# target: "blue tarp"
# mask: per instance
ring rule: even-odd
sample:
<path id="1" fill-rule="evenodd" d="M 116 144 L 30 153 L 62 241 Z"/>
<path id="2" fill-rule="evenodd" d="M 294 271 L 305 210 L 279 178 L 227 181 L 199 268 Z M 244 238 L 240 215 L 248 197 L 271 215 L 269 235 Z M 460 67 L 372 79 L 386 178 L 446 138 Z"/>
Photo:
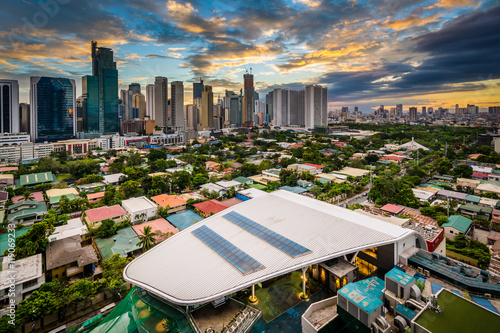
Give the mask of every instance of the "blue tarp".
<path id="1" fill-rule="evenodd" d="M 471 296 L 472 300 L 478 304 L 478 305 L 487 309 L 498 314 L 500 314 L 498 310 L 492 305 L 490 301 L 484 298 L 479 297 L 475 296 Z"/>
<path id="2" fill-rule="evenodd" d="M 435 294 L 440 290 L 444 288 L 444 287 L 435 283 L 431 282 L 432 289 L 432 293 Z"/>

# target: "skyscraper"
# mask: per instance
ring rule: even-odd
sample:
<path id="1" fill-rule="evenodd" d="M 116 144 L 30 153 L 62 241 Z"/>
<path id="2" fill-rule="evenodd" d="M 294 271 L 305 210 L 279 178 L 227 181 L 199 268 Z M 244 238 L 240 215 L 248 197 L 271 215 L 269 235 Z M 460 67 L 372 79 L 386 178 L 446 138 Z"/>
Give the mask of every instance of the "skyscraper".
<path id="1" fill-rule="evenodd" d="M 401 104 L 397 104 L 396 107 L 396 114 L 397 116 L 401 116 L 403 113 L 403 105 Z"/>
<path id="2" fill-rule="evenodd" d="M 313 128 L 318 125 L 325 126 L 327 125 L 327 105 L 328 95 L 327 88 L 320 85 L 309 85 L 305 87 L 305 124 L 306 128 Z"/>
<path id="3" fill-rule="evenodd" d="M 252 126 L 254 117 L 254 75 L 247 73 L 244 76 L 244 92 L 243 96 L 245 97 L 245 101 L 246 111 L 246 118 L 245 116 L 242 122 L 248 126 Z"/>
<path id="4" fill-rule="evenodd" d="M 0 133 L 19 133 L 20 127 L 19 104 L 19 86 L 17 80 L 8 80 L 0 79 Z"/>
<path id="5" fill-rule="evenodd" d="M 192 131 L 197 129 L 198 120 L 197 113 L 197 109 L 196 105 L 192 104 L 193 105 L 187 105 L 185 108 L 185 117 L 187 125 L 187 130 L 188 130 Z"/>
<path id="6" fill-rule="evenodd" d="M 33 142 L 54 141 L 73 138 L 76 136 L 76 85 L 74 80 L 63 78 L 41 77 L 31 77 L 30 94 L 30 104 L 31 138 Z"/>
<path id="7" fill-rule="evenodd" d="M 161 127 L 163 128 L 168 126 L 168 79 L 165 77 L 155 77 L 155 89 L 154 94 L 155 102 L 154 104 L 155 110 L 154 114 L 155 126 Z"/>
<path id="8" fill-rule="evenodd" d="M 206 84 L 203 88 L 202 97 L 202 105 L 201 120 L 201 124 L 202 128 L 207 129 L 213 128 L 213 96 L 212 87 L 207 85 Z"/>
<path id="9" fill-rule="evenodd" d="M 417 122 L 418 120 L 417 108 L 415 107 L 410 107 L 409 110 L 409 121 L 412 122 Z"/>
<path id="10" fill-rule="evenodd" d="M 155 85 L 153 84 L 148 84 L 146 87 L 146 117 L 149 117 L 150 121 L 155 119 L 155 99 L 154 95 L 155 91 Z"/>
<path id="11" fill-rule="evenodd" d="M 423 106 L 422 109 L 422 115 L 425 116 L 426 116 L 427 111 L 425 106 Z"/>
<path id="12" fill-rule="evenodd" d="M 140 94 L 141 92 L 141 85 L 138 83 L 131 83 L 128 90 L 132 92 L 132 97 L 135 94 Z"/>
<path id="13" fill-rule="evenodd" d="M 133 95 L 132 100 L 132 107 L 138 109 L 138 118 L 143 119 L 145 119 L 144 118 L 146 114 L 146 102 L 145 97 L 142 93 L 137 93 Z"/>
<path id="14" fill-rule="evenodd" d="M 92 57 L 92 70 L 93 76 L 97 77 L 98 83 L 98 132 L 104 134 L 109 134 L 118 133 L 120 130 L 120 125 L 118 115 L 118 72 L 116 68 L 116 62 L 113 61 L 113 52 L 111 49 L 102 47 L 97 47 L 97 42 L 91 41 Z"/>
<path id="15" fill-rule="evenodd" d="M 273 91 L 271 91 L 267 94 L 266 95 L 266 118 L 265 122 L 269 123 L 273 121 Z"/>
<path id="16" fill-rule="evenodd" d="M 19 110 L 21 118 L 20 123 L 20 132 L 26 133 L 30 133 L 30 105 L 25 103 L 21 103 L 19 106 Z"/>
<path id="17" fill-rule="evenodd" d="M 185 125 L 184 120 L 184 89 L 182 81 L 175 81 L 171 83 L 171 118 L 170 125 L 173 129 L 178 130 L 184 130 Z"/>
<path id="18" fill-rule="evenodd" d="M 133 118 L 133 114 L 132 110 L 133 106 L 133 94 L 131 90 L 121 90 L 120 93 L 120 98 L 124 106 L 125 112 L 125 118 L 121 120 L 128 120 L 132 118 Z"/>
<path id="19" fill-rule="evenodd" d="M 82 118 L 83 122 L 82 127 L 83 131 L 89 133 L 99 133 L 99 109 L 98 86 L 98 80 L 97 76 L 89 75 L 82 77 L 82 99 L 83 97 L 82 105 L 83 113 Z"/>
<path id="20" fill-rule="evenodd" d="M 202 97 L 203 88 L 204 86 L 203 81 L 200 77 L 200 82 L 198 83 L 193 83 L 193 101 L 194 103 L 194 99 L 199 98 L 201 99 Z"/>
<path id="21" fill-rule="evenodd" d="M 242 98 L 241 94 L 239 95 L 234 94 L 230 96 L 229 97 L 229 120 L 230 124 L 233 124 L 238 127 L 242 126 Z"/>

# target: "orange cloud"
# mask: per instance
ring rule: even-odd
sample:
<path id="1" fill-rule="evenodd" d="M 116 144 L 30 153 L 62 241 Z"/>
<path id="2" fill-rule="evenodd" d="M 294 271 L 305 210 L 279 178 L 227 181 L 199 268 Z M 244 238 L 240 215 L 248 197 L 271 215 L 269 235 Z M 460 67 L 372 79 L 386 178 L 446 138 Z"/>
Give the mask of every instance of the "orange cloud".
<path id="1" fill-rule="evenodd" d="M 435 4 L 437 5 L 435 6 L 447 8 L 460 7 L 465 7 L 477 5 L 476 4 L 474 0 L 442 0 Z"/>

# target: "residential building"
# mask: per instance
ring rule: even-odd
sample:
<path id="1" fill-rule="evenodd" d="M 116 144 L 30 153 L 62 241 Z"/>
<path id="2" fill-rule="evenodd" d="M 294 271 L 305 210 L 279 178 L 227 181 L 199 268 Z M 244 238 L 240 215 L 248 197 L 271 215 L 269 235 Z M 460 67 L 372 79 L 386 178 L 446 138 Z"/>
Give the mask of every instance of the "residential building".
<path id="1" fill-rule="evenodd" d="M 139 94 L 141 94 L 141 85 L 138 83 L 132 83 L 130 84 L 129 85 L 129 91 L 131 91 L 132 95 Z"/>
<path id="2" fill-rule="evenodd" d="M 42 184 L 48 183 L 53 184 L 57 183 L 57 178 L 52 174 L 53 173 L 49 171 L 47 172 L 21 175 L 19 179 L 16 182 L 16 186 L 19 187 L 23 186 L 25 187 L 32 188 L 37 185 Z"/>
<path id="3" fill-rule="evenodd" d="M 203 217 L 207 217 L 213 214 L 216 214 L 230 207 L 228 207 L 228 206 L 214 199 L 198 203 L 193 205 L 194 209 L 195 212 Z"/>
<path id="4" fill-rule="evenodd" d="M 181 211 L 186 210 L 187 201 L 183 200 L 183 199 L 176 195 L 174 195 L 160 194 L 162 195 L 152 196 L 151 199 L 153 201 L 159 206 L 164 208 L 168 208 L 168 214 L 175 213 Z"/>
<path id="5" fill-rule="evenodd" d="M 418 121 L 418 117 L 417 108 L 415 107 L 410 107 L 409 110 L 409 121 L 414 123 Z"/>
<path id="6" fill-rule="evenodd" d="M 126 213 L 120 205 L 115 205 L 113 206 L 105 206 L 97 208 L 86 210 L 83 218 L 84 220 L 90 228 L 98 228 L 103 221 L 109 219 L 113 220 L 115 223 L 119 223 L 125 221 L 127 217 Z"/>
<path id="7" fill-rule="evenodd" d="M 147 227 L 151 227 L 151 231 L 156 234 L 155 239 L 158 243 L 173 235 L 178 234 L 179 230 L 163 218 L 159 218 L 154 220 L 145 222 L 139 225 L 132 226 L 132 228 L 136 234 L 140 237 L 144 234 L 144 229 Z"/>
<path id="8" fill-rule="evenodd" d="M 140 254 L 141 250 L 141 247 L 137 245 L 140 240 L 137 235 L 131 227 L 127 227 L 117 230 L 117 234 L 116 234 L 108 238 L 100 239 L 102 238 L 97 238 L 93 239 L 95 245 L 98 249 L 100 253 L 102 259 L 105 260 L 115 254 L 118 254 L 122 257 L 128 257 Z"/>
<path id="9" fill-rule="evenodd" d="M 103 191 L 101 192 L 87 194 L 87 198 L 90 204 L 95 204 L 101 202 L 101 201 L 104 196 L 105 192 Z"/>
<path id="10" fill-rule="evenodd" d="M 328 93 L 327 88 L 320 85 L 309 85 L 305 87 L 305 124 L 306 128 L 314 128 L 314 126 L 323 126 L 327 125 L 327 109 Z"/>
<path id="11" fill-rule="evenodd" d="M 11 223 L 25 227 L 33 225 L 34 223 L 42 221 L 44 217 L 47 213 L 47 207 L 45 202 L 41 202 L 35 201 L 25 200 L 12 205 L 8 207 L 7 212 L 8 212 L 7 221 Z"/>
<path id="12" fill-rule="evenodd" d="M 88 133 L 99 133 L 99 87 L 98 76 L 88 75 L 82 77 L 82 121 L 83 122 L 82 126 L 84 131 Z M 122 100 L 124 97 L 122 93 Z"/>
<path id="13" fill-rule="evenodd" d="M 138 112 L 138 117 L 134 118 L 144 119 L 146 115 L 146 102 L 145 97 L 142 93 L 137 93 L 132 96 L 132 106 L 133 108 L 137 108 Z"/>
<path id="14" fill-rule="evenodd" d="M 48 275 L 54 280 L 65 281 L 70 278 L 76 276 L 82 277 L 93 272 L 93 266 L 98 263 L 99 260 L 93 246 L 82 246 L 82 240 L 80 235 L 74 235 L 66 238 L 59 239 L 49 243 L 46 248 L 46 270 Z"/>
<path id="15" fill-rule="evenodd" d="M 155 85 L 153 84 L 148 84 L 146 87 L 146 117 L 147 117 L 151 120 L 155 120 Z"/>
<path id="16" fill-rule="evenodd" d="M 155 126 L 162 128 L 167 127 L 168 123 L 168 79 L 165 77 L 155 77 L 154 92 L 154 114 Z"/>
<path id="17" fill-rule="evenodd" d="M 54 231 L 49 237 L 49 242 L 53 242 L 59 240 L 75 236 L 80 236 L 82 242 L 87 243 L 91 237 L 88 230 L 87 226 L 82 222 L 80 218 L 74 218 L 67 221 L 66 225 L 57 226 Z"/>
<path id="18" fill-rule="evenodd" d="M 20 133 L 20 120 L 19 95 L 19 86 L 17 80 L 10 80 L 0 79 L 0 133 Z"/>
<path id="19" fill-rule="evenodd" d="M 114 173 L 116 174 L 112 174 L 103 176 L 103 178 L 102 182 L 107 185 L 115 186 L 119 185 L 120 178 L 122 177 L 126 177 L 125 174 L 121 173 Z"/>
<path id="20" fill-rule="evenodd" d="M 193 84 L 193 101 L 197 98 L 202 98 L 202 93 L 204 89 L 204 86 L 203 81 L 200 77 L 200 81 L 199 83 L 195 82 Z"/>
<path id="21" fill-rule="evenodd" d="M 31 77 L 30 96 L 30 100 L 31 142 L 53 141 L 74 138 L 77 130 L 76 121 L 76 85 L 74 80 L 65 78 L 41 77 Z"/>
<path id="22" fill-rule="evenodd" d="M 20 119 L 21 117 L 20 124 L 20 132 L 26 133 L 30 133 L 30 105 L 26 103 L 21 103 L 19 107 Z"/>
<path id="23" fill-rule="evenodd" d="M 458 234 L 462 234 L 467 235 L 470 229 L 473 221 L 469 219 L 460 215 L 453 215 L 448 218 L 448 222 L 442 224 L 442 228 L 443 228 L 445 233 L 445 237 L 453 241 Z"/>
<path id="24" fill-rule="evenodd" d="M 42 261 L 42 254 L 36 254 L 36 255 L 21 259 L 15 260 L 13 263 L 14 267 L 10 267 L 11 263 L 9 256 L 3 257 L 2 268 L 0 272 L 0 316 L 7 314 L 9 302 L 13 302 L 17 305 L 23 300 L 29 297 L 32 292 L 40 287 L 45 282 L 45 278 Z M 15 279 L 12 279 L 14 271 L 15 273 Z M 13 296 L 9 295 L 11 293 L 15 294 Z"/>
<path id="25" fill-rule="evenodd" d="M 0 133 L 0 147 L 10 146 L 15 145 L 20 145 L 24 143 L 29 143 L 30 141 L 30 135 L 25 133 Z"/>
<path id="26" fill-rule="evenodd" d="M 196 106 L 197 105 L 191 104 L 193 105 L 186 105 L 185 108 L 185 117 L 187 129 L 189 131 L 194 131 L 197 129 L 198 119 L 198 110 Z"/>
<path id="27" fill-rule="evenodd" d="M 255 90 L 254 87 L 254 78 L 253 74 L 246 73 L 244 76 L 244 84 L 243 95 L 245 98 L 246 116 L 243 120 L 243 124 L 246 124 L 248 126 L 253 126 L 254 107 L 255 96 L 254 95 Z"/>
<path id="28" fill-rule="evenodd" d="M 140 197 L 123 200 L 121 205 L 126 212 L 130 219 L 133 225 L 138 224 L 136 223 L 144 222 L 155 216 L 157 212 L 157 205 L 150 200 L 144 196 Z"/>

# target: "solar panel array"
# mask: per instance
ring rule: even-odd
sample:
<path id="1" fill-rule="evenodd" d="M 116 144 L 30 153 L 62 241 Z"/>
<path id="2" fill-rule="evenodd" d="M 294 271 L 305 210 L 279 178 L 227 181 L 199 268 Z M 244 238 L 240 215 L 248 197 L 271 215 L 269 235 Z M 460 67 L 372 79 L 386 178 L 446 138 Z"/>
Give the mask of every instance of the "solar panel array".
<path id="1" fill-rule="evenodd" d="M 193 234 L 220 255 L 244 274 L 250 273 L 265 267 L 263 265 L 240 249 L 205 225 L 204 225 L 192 231 Z"/>
<path id="2" fill-rule="evenodd" d="M 310 250 L 299 244 L 273 231 L 250 219 L 236 212 L 233 211 L 223 215 L 223 217 L 272 245 L 293 257 L 296 257 L 311 251 Z"/>

